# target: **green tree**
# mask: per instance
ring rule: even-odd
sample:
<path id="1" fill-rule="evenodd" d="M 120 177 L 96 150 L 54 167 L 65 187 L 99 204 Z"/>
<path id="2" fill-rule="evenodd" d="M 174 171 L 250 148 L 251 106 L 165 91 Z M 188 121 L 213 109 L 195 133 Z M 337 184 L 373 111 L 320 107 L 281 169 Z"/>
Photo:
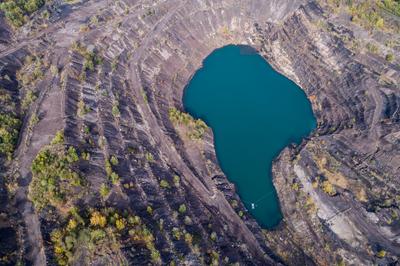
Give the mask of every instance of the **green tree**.
<path id="1" fill-rule="evenodd" d="M 160 187 L 165 188 L 169 188 L 170 186 L 168 182 L 169 181 L 167 181 L 163 179 L 163 180 L 160 181 Z"/>
<path id="2" fill-rule="evenodd" d="M 391 53 L 390 53 L 386 55 L 386 60 L 389 62 L 393 62 L 394 60 L 394 55 Z"/>
<path id="3" fill-rule="evenodd" d="M 104 198 L 106 198 L 108 195 L 110 191 L 110 188 L 104 183 L 103 183 L 100 188 L 100 195 Z"/>
<path id="4" fill-rule="evenodd" d="M 185 204 L 181 204 L 179 208 L 179 212 L 182 214 L 186 212 L 187 210 L 186 205 Z"/>
<path id="5" fill-rule="evenodd" d="M 116 156 L 112 155 L 114 156 L 111 156 L 110 160 L 111 164 L 115 166 L 118 165 L 119 162 Z"/>

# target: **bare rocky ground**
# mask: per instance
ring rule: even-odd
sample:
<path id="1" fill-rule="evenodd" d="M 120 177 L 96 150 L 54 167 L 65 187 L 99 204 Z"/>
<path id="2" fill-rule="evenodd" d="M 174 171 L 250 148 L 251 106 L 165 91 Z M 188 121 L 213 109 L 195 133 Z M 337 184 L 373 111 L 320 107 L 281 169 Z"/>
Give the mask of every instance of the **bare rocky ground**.
<path id="1" fill-rule="evenodd" d="M 55 264 L 53 247 L 49 238 L 50 231 L 66 224 L 61 213 L 55 221 L 47 211 L 37 212 L 28 198 L 27 193 L 31 177 L 31 163 L 39 151 L 51 141 L 58 130 L 63 130 L 66 144 L 74 146 L 79 152 L 89 152 L 90 161 L 80 160 L 78 168 L 88 182 L 88 192 L 76 202 L 80 208 L 96 208 L 103 205 L 131 211 L 141 218 L 153 233 L 155 246 L 161 258 L 156 264 L 168 264 L 173 261 L 183 265 L 197 265 L 215 263 L 223 265 L 237 262 L 241 265 L 330 265 L 344 263 L 348 265 L 396 265 L 400 252 L 399 192 L 400 158 L 399 148 L 400 130 L 399 64 L 387 62 L 383 57 L 350 46 L 357 37 L 365 36 L 381 44 L 394 34 L 373 35 L 343 19 L 313 1 L 222 0 L 214 1 L 201 0 L 117 1 L 98 0 L 66 4 L 56 2 L 46 7 L 52 14 L 46 23 L 38 19 L 14 33 L 1 18 L 0 59 L 1 86 L 21 97 L 27 88 L 18 83 L 17 74 L 27 55 L 41 55 L 44 75 L 32 86 L 38 97 L 24 114 L 20 111 L 23 123 L 17 148 L 12 161 L 2 163 L 2 196 L 0 228 L 2 236 L 0 247 L 7 241 L 12 265 L 17 261 L 36 265 Z M 203 59 L 215 49 L 230 44 L 245 44 L 256 48 L 274 68 L 294 81 L 304 90 L 311 102 L 318 122 L 318 129 L 298 147 L 287 147 L 276 160 L 272 169 L 284 219 L 274 231 L 262 230 L 242 206 L 232 184 L 228 182 L 218 166 L 214 150 L 212 132 L 208 132 L 202 141 L 190 140 L 170 122 L 168 112 L 171 107 L 182 108 L 182 91 L 196 70 L 200 68 Z M 155 263 L 149 253 L 128 239 L 119 244 L 120 254 L 109 254 L 106 260 L 115 262 L 122 256 L 126 264 L 139 265 Z M 99 195 L 100 184 L 109 183 L 103 162 L 113 154 L 120 162 L 114 169 L 121 179 L 104 202 Z M 84 70 L 85 58 L 71 46 L 76 42 L 93 51 L 103 59 L 93 70 Z M 196 237 L 196 247 L 171 235 L 175 227 Z M 160 186 L 161 179 L 174 184 L 174 176 L 180 176 L 180 185 L 165 189 Z M 178 214 L 179 206 L 184 203 L 187 208 L 185 215 Z M 88 111 L 78 116 L 81 101 Z M 103 259 L 93 259 L 92 265 L 104 265 Z M 40 120 L 32 126 L 30 122 L 34 114 Z M 327 183 L 333 187 L 334 193 L 327 195 Z M 79 257 L 74 264 L 79 265 L 87 263 Z M 19 110 L 21 104 L 16 97 L 15 104 Z M 398 57 L 398 46 L 391 50 Z M 119 115 L 112 114 L 116 105 Z"/>

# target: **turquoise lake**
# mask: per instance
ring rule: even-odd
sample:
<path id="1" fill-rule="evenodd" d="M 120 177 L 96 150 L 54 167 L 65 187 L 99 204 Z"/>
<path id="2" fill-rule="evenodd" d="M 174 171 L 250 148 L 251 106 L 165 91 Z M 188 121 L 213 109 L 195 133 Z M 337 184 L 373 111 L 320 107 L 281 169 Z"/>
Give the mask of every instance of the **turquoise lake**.
<path id="1" fill-rule="evenodd" d="M 239 194 L 247 209 L 263 228 L 272 228 L 278 224 L 282 217 L 276 192 L 273 185 L 271 169 L 273 160 L 277 157 L 284 147 L 292 143 L 299 143 L 317 126 L 310 104 L 304 92 L 294 83 L 274 70 L 256 51 L 247 46 L 237 46 L 231 45 L 216 50 L 206 58 L 201 69 L 197 71 L 184 91 L 183 101 L 185 110 L 194 117 L 202 119 L 212 128 L 215 139 L 215 148 L 219 163 L 223 171 L 231 182 L 235 184 Z"/>

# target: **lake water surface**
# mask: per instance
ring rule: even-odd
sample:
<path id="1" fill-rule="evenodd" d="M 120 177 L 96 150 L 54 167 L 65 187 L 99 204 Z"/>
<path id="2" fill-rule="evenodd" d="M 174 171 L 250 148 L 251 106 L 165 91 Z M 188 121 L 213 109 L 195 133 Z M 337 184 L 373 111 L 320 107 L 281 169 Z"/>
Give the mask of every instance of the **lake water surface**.
<path id="1" fill-rule="evenodd" d="M 252 48 L 245 46 L 236 46 L 230 45 L 217 50 L 206 58 L 201 69 L 197 71 L 185 90 L 183 101 L 185 110 L 194 117 L 202 119 L 213 129 L 215 140 L 216 153 L 221 167 L 228 179 L 236 185 L 239 194 L 246 207 L 263 228 L 271 228 L 278 224 L 282 217 L 279 206 L 279 202 L 272 181 L 271 169 L 272 161 L 277 157 L 284 147 L 291 143 L 300 143 L 316 126 L 316 121 L 312 112 L 311 105 L 303 91 L 294 83 L 278 73 L 259 55 Z"/>

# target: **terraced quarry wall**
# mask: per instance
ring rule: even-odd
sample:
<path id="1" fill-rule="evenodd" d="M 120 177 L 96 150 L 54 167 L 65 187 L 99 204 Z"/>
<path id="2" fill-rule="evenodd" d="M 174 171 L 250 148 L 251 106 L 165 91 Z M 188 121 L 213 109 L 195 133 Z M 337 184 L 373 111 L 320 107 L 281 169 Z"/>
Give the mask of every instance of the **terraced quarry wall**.
<path id="1" fill-rule="evenodd" d="M 399 179 L 400 157 L 398 149 L 399 129 L 399 67 L 373 55 L 355 52 L 342 39 L 355 39 L 352 31 L 336 21 L 329 21 L 326 13 L 317 3 L 302 1 L 205 1 L 199 0 L 177 1 L 115 1 L 99 0 L 61 7 L 61 15 L 54 15 L 46 28 L 38 28 L 32 35 L 20 30 L 0 52 L 2 86 L 23 98 L 28 90 L 34 91 L 37 97 L 23 114 L 19 100 L 15 100 L 23 123 L 14 159 L 4 164 L 9 189 L 4 228 L 14 228 L 18 235 L 19 254 L 12 256 L 41 265 L 55 263 L 57 253 L 52 242 L 52 231 L 67 226 L 73 204 L 81 212 L 110 207 L 140 218 L 152 235 L 151 245 L 136 241 L 135 231 L 130 235 L 129 226 L 137 226 L 134 221 L 122 229 L 116 225 L 114 231 L 119 244 L 116 249 L 95 251 L 81 247 L 79 241 L 73 243 L 71 264 L 102 264 L 114 261 L 133 264 L 165 264 L 175 260 L 178 264 L 231 263 L 238 262 L 245 265 L 288 264 L 313 264 L 328 265 L 333 261 L 359 265 L 395 261 L 399 255 L 399 221 L 392 217 L 399 214 Z M 182 94 L 184 88 L 205 57 L 215 49 L 230 44 L 246 44 L 255 48 L 279 71 L 297 83 L 311 100 L 318 123 L 317 131 L 300 146 L 285 149 L 273 165 L 274 179 L 285 221 L 274 231 L 264 233 L 243 207 L 234 189 L 218 167 L 210 130 L 200 142 L 189 139 L 169 119 L 169 109 L 182 107 Z M 78 196 L 73 193 L 66 203 L 36 210 L 28 197 L 32 161 L 61 129 L 65 135 L 63 145 L 75 148 L 80 158 L 71 167 L 88 181 Z M 23 69 L 26 55 L 35 55 L 45 62 L 39 66 L 44 75 L 22 87 L 18 92 L 5 80 L 18 80 L 18 69 Z M 103 184 L 110 190 L 105 197 L 99 194 Z M 375 253 L 383 250 L 388 254 L 382 258 Z M 327 27 L 320 27 L 321 20 L 326 22 Z M 113 156 L 118 163 L 108 163 Z M 34 114 L 38 119 L 31 124 Z"/>

